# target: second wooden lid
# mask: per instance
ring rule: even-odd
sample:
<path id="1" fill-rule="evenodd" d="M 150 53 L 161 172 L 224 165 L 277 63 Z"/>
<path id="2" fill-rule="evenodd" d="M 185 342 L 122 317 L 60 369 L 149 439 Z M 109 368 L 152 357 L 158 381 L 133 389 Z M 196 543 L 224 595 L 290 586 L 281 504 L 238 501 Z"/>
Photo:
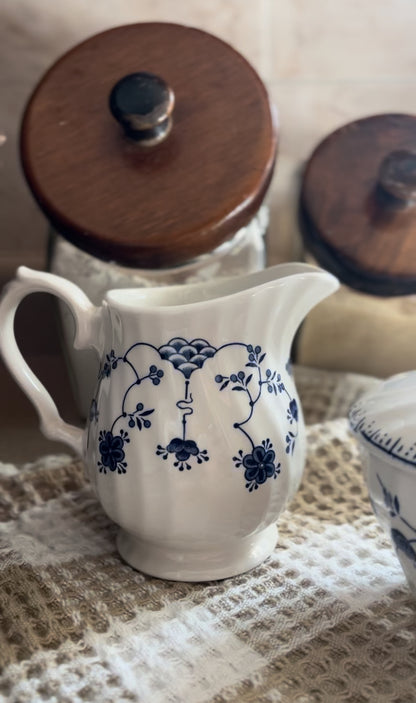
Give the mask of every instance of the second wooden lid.
<path id="1" fill-rule="evenodd" d="M 402 114 L 384 114 L 361 119 L 346 125 L 331 134 L 318 145 L 307 164 L 303 179 L 300 207 L 301 225 L 306 248 L 312 252 L 319 263 L 335 274 L 345 283 L 355 289 L 381 296 L 403 295 L 416 292 L 416 116 Z"/>

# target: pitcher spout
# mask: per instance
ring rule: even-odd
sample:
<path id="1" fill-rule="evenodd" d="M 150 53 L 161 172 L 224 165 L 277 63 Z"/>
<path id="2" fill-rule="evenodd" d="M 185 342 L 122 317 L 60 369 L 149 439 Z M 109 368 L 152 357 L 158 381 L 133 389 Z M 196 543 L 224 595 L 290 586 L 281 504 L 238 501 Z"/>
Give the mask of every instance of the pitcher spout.
<path id="1" fill-rule="evenodd" d="M 324 270 L 309 264 L 288 264 L 293 270 L 281 281 L 283 285 L 279 296 L 274 296 L 274 304 L 286 311 L 285 327 L 286 353 L 289 355 L 293 339 L 298 329 L 310 311 L 318 304 L 337 290 L 340 284 L 336 277 Z M 282 314 L 281 309 L 280 318 Z"/>
<path id="2" fill-rule="evenodd" d="M 323 300 L 328 297 L 338 289 L 340 284 L 337 278 L 328 272 L 315 266 L 304 264 L 298 265 L 298 271 L 294 272 L 287 280 L 288 290 L 291 296 L 291 307 L 290 314 L 295 333 L 296 330 L 311 310 Z"/>

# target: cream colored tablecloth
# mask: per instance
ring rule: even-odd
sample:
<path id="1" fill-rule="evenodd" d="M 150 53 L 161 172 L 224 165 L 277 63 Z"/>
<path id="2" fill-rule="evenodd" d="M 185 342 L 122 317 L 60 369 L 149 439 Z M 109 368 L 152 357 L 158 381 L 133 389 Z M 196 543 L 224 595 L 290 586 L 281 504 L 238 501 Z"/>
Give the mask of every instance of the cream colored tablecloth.
<path id="1" fill-rule="evenodd" d="M 367 496 L 357 447 L 349 432 L 345 416 L 349 404 L 375 380 L 297 368 L 297 380 L 308 426 L 308 460 L 301 489 L 279 521 L 279 542 L 271 558 L 249 573 L 223 581 L 201 584 L 167 582 L 142 575 L 122 562 L 115 551 L 115 528 L 107 519 L 85 480 L 81 463 L 66 457 L 47 457 L 23 468 L 2 464 L 0 472 L 0 661 L 0 701 L 10 703 L 40 702 L 57 703 L 115 702 L 176 703 L 297 703 L 366 702 L 413 703 L 416 699 L 416 604 L 411 596 L 393 550 L 376 523 Z"/>

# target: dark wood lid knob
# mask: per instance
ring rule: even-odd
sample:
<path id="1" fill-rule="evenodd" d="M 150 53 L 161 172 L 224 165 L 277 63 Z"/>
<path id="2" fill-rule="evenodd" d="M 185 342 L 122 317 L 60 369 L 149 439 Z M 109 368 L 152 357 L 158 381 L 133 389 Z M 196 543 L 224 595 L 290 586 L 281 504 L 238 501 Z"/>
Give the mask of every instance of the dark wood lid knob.
<path id="1" fill-rule="evenodd" d="M 171 116 L 174 105 L 174 94 L 172 90 L 163 79 L 151 73 L 145 72 L 139 72 L 125 76 L 115 84 L 110 94 L 109 103 L 112 114 L 124 129 L 127 136 L 143 145 L 148 146 L 156 144 L 165 139 L 171 128 L 172 121 Z"/>
<path id="2" fill-rule="evenodd" d="M 380 167 L 378 184 L 387 194 L 404 204 L 412 205 L 416 198 L 416 153 L 405 150 L 397 150 L 387 155 L 382 162 Z"/>

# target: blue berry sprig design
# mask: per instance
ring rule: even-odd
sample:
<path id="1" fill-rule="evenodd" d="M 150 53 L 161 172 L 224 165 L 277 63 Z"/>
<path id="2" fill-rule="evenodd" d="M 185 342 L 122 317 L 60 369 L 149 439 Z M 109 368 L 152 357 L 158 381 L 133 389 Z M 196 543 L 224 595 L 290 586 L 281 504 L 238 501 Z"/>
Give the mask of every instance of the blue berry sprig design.
<path id="1" fill-rule="evenodd" d="M 245 436 L 251 447 L 251 451 L 247 452 L 241 449 L 233 459 L 237 468 L 243 467 L 245 471 L 246 485 L 249 491 L 255 490 L 269 478 L 276 478 L 280 471 L 281 462 L 276 462 L 276 453 L 269 438 L 256 443 L 248 429 L 248 424 L 252 418 L 257 404 L 261 399 L 264 387 L 270 393 L 276 396 L 283 394 L 287 395 L 288 402 L 286 417 L 290 426 L 285 437 L 286 445 L 285 449 L 286 453 L 292 455 L 295 449 L 298 432 L 297 426 L 299 417 L 297 401 L 290 394 L 286 387 L 281 375 L 277 371 L 267 368 L 264 372 L 262 366 L 266 356 L 260 345 L 250 345 L 245 345 L 248 353 L 248 360 L 245 366 L 249 371 L 242 369 L 228 375 L 216 374 L 215 379 L 220 391 L 230 390 L 236 392 L 243 392 L 247 395 L 248 407 L 248 414 L 242 421 L 234 422 L 233 428 L 238 430 Z"/>
<path id="2" fill-rule="evenodd" d="M 154 409 L 144 409 L 143 403 L 139 402 L 136 406 L 135 411 L 131 413 L 127 413 L 127 417 L 129 417 L 128 426 L 131 428 L 137 427 L 140 431 L 144 428 L 147 429 L 151 427 L 151 422 L 147 417 L 153 413 L 154 413 Z"/>

